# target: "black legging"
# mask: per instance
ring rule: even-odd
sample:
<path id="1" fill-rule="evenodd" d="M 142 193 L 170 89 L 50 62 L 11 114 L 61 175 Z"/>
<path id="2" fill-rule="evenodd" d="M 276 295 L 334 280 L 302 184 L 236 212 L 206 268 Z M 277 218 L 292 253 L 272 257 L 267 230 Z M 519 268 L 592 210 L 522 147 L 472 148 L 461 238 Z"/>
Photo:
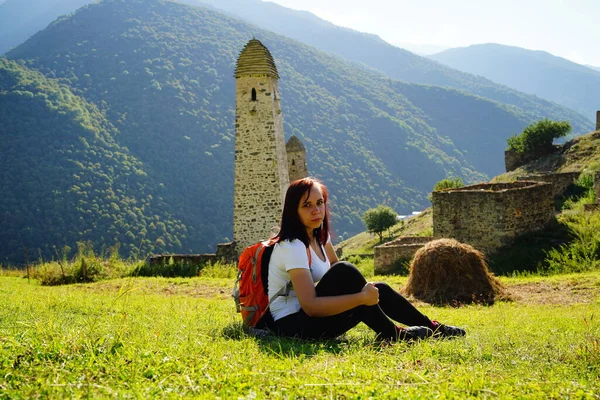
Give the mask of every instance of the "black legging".
<path id="1" fill-rule="evenodd" d="M 401 295 L 385 283 L 375 283 L 379 291 L 379 304 L 372 306 L 360 306 L 335 315 L 324 317 L 310 317 L 302 309 L 298 312 L 284 317 L 274 322 L 275 331 L 280 335 L 307 339 L 334 338 L 348 331 L 362 321 L 374 331 L 379 339 L 395 339 L 398 333 L 396 326 L 389 318 L 408 326 L 421 326 L 432 327 L 432 321 L 420 312 Z M 316 293 L 317 297 L 333 296 L 358 293 L 362 290 L 367 281 L 355 266 L 347 262 L 338 262 L 330 268 L 316 286 Z"/>

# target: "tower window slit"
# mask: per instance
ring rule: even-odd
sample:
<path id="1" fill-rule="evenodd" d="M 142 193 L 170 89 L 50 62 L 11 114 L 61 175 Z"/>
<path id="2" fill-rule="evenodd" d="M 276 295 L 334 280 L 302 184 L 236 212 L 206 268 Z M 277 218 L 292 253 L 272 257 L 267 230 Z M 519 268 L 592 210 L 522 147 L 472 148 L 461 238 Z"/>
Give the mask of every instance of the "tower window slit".
<path id="1" fill-rule="evenodd" d="M 251 94 L 251 101 L 257 101 L 257 93 L 255 88 L 253 88 Z"/>

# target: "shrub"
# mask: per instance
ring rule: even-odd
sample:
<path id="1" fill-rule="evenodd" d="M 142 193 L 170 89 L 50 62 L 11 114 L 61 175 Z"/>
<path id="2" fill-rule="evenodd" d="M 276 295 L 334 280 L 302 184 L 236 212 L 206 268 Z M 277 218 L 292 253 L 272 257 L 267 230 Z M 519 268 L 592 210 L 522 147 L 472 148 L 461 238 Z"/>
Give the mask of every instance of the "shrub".
<path id="1" fill-rule="evenodd" d="M 464 184 L 463 180 L 459 177 L 448 177 L 436 183 L 432 191 L 436 191 L 448 189 L 455 189 L 460 188 L 464 186 Z M 432 198 L 431 193 L 428 197 L 431 202 Z"/>
<path id="2" fill-rule="evenodd" d="M 526 127 L 521 134 L 512 136 L 507 139 L 508 145 L 508 149 L 516 151 L 520 153 L 530 153 L 551 146 L 554 139 L 566 136 L 572 129 L 568 121 L 552 121 L 548 119 L 544 119 Z"/>
<path id="3" fill-rule="evenodd" d="M 584 204 L 594 204 L 596 201 L 596 196 L 594 188 L 594 176 L 591 172 L 583 171 L 575 183 L 576 184 L 570 186 L 567 192 L 567 198 L 563 203 L 561 208 L 564 210 L 572 210 L 579 213 L 583 212 Z"/>
<path id="4" fill-rule="evenodd" d="M 116 252 L 117 247 L 113 248 L 109 256 L 101 256 L 94 253 L 93 246 L 89 243 L 79 242 L 77 252 L 73 259 L 69 261 L 68 256 L 70 249 L 67 245 L 61 250 L 62 254 L 57 254 L 57 261 L 47 262 L 43 262 L 33 267 L 33 277 L 41 282 L 42 285 L 56 285 L 93 282 L 105 279 L 113 279 L 128 276 L 136 266 L 130 262 L 126 262 L 121 259 Z"/>
<path id="5" fill-rule="evenodd" d="M 78 242 L 77 254 L 69 261 L 68 255 L 71 250 L 69 246 L 64 246 L 59 252 L 55 247 L 56 261 L 48 262 L 41 262 L 32 268 L 32 277 L 39 280 L 42 285 L 56 285 L 93 282 L 104 279 L 113 279 L 128 276 L 137 265 L 123 260 L 118 255 L 118 245 L 110 248 L 108 254 L 99 255 L 94 252 L 93 245 L 89 242 Z"/>
<path id="6" fill-rule="evenodd" d="M 234 262 L 230 264 L 218 262 L 210 263 L 205 266 L 198 272 L 201 277 L 216 278 L 235 278 L 237 274 L 237 266 Z"/>
<path id="7" fill-rule="evenodd" d="M 588 271 L 600 268 L 600 215 L 595 213 L 569 215 L 565 221 L 573 238 L 571 242 L 549 251 L 544 265 L 539 272 L 549 274 L 568 273 Z"/>
<path id="8" fill-rule="evenodd" d="M 160 264 L 158 263 L 151 264 L 147 263 L 140 264 L 132 273 L 133 276 L 154 277 L 160 276 L 161 277 L 193 277 L 198 276 L 200 271 L 204 266 L 204 264 L 192 263 L 187 261 L 175 262 L 171 256 L 166 262 Z"/>
<path id="9" fill-rule="evenodd" d="M 438 181 L 434 187 L 433 191 L 437 191 L 446 189 L 459 188 L 463 187 L 465 185 L 464 184 L 461 178 L 457 177 L 451 177 Z"/>

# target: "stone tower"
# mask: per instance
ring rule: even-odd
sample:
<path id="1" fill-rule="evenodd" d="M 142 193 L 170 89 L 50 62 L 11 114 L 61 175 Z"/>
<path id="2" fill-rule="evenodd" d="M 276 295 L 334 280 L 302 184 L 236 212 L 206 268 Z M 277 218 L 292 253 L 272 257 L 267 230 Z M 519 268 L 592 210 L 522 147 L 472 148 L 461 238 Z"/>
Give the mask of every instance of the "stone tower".
<path id="1" fill-rule="evenodd" d="M 239 253 L 247 246 L 269 238 L 274 228 L 279 225 L 285 193 L 289 184 L 289 178 L 278 87 L 278 72 L 269 50 L 258 40 L 252 39 L 246 45 L 239 55 L 235 71 L 236 85 L 236 121 L 234 199 L 234 220 L 233 239 Z"/>
<path id="2" fill-rule="evenodd" d="M 596 119 L 596 130 L 599 131 L 600 129 L 600 109 L 598 112 L 597 110 Z"/>
<path id="3" fill-rule="evenodd" d="M 286 145 L 289 179 L 292 182 L 298 179 L 304 178 L 308 176 L 306 157 L 306 149 L 300 140 L 294 135 L 288 140 Z"/>

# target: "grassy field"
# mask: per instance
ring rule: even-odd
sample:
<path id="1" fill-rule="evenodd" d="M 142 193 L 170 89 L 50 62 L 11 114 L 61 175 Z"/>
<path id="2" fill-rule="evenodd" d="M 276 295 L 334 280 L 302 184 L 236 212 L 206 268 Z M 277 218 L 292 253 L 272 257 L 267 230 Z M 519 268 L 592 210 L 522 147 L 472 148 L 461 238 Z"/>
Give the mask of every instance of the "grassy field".
<path id="1" fill-rule="evenodd" d="M 367 327 L 361 326 L 338 341 L 316 342 L 269 337 L 260 339 L 246 335 L 241 328 L 229 295 L 233 280 L 229 278 L 129 278 L 82 284 L 47 287 L 9 273 L 0 274 L 0 398 L 65 398 L 91 397 L 146 398 L 150 397 L 243 398 L 403 398 L 600 398 L 600 329 L 596 321 L 600 316 L 600 271 L 582 274 L 539 277 L 502 278 L 513 300 L 486 307 L 439 308 L 418 304 L 429 317 L 466 327 L 468 336 L 453 340 L 428 340 L 411 344 L 377 345 Z M 384 278 L 396 287 L 401 287 L 405 277 Z"/>

